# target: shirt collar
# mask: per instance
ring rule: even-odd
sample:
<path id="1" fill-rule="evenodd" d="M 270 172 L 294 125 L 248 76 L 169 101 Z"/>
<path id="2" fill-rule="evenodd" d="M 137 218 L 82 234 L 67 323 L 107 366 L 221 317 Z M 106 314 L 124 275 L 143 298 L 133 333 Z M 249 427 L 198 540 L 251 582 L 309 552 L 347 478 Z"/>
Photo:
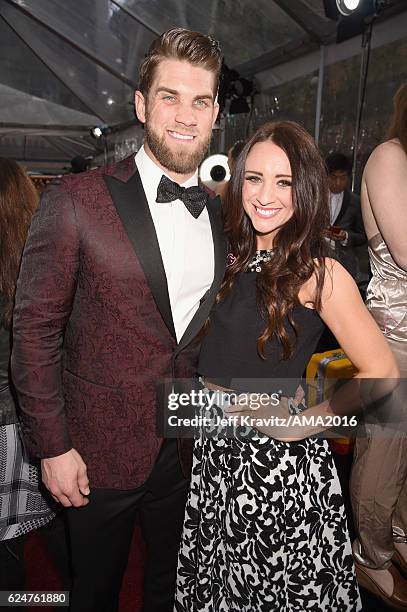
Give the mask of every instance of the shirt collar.
<path id="1" fill-rule="evenodd" d="M 138 169 L 141 176 L 148 177 L 149 184 L 156 190 L 163 175 L 167 176 L 170 180 L 174 180 L 148 156 L 143 145 L 135 155 L 135 161 Z M 197 169 L 193 176 L 180 185 L 184 187 L 198 186 L 198 171 Z"/>

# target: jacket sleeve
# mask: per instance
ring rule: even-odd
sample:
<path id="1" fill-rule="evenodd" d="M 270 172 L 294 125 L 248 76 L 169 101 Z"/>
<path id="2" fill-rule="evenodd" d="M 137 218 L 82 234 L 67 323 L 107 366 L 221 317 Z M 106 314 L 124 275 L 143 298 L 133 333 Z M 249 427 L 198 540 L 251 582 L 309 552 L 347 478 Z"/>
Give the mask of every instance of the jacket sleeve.
<path id="1" fill-rule="evenodd" d="M 74 203 L 64 184 L 50 187 L 43 195 L 39 208 L 33 218 L 23 255 L 21 268 L 17 286 L 13 325 L 13 347 L 11 363 L 12 376 L 20 404 L 23 430 L 28 451 L 32 456 L 44 458 L 60 455 L 71 449 L 72 445 L 66 423 L 62 385 L 63 339 L 65 328 L 70 315 L 76 287 L 79 259 L 79 238 Z"/>

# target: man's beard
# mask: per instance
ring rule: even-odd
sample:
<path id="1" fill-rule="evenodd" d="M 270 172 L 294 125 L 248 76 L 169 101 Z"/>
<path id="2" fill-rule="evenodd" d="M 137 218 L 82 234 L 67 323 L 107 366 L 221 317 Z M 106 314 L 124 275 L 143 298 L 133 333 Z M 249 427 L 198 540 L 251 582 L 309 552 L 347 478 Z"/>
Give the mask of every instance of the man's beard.
<path id="1" fill-rule="evenodd" d="M 187 145 L 178 151 L 172 151 L 165 141 L 165 135 L 159 136 L 146 117 L 146 121 L 144 127 L 145 140 L 154 156 L 162 166 L 171 172 L 179 174 L 188 174 L 196 171 L 203 159 L 208 149 L 211 138 L 211 134 L 197 146 L 193 148 Z"/>

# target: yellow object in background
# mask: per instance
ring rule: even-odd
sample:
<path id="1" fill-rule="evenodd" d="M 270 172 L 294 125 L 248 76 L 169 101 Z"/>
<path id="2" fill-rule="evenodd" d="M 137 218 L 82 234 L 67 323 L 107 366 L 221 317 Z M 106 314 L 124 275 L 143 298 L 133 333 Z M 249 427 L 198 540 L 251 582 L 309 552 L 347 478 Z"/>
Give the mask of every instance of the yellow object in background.
<path id="1" fill-rule="evenodd" d="M 325 400 L 331 397 L 340 379 L 351 379 L 357 373 L 357 369 L 346 356 L 342 349 L 337 349 L 313 354 L 307 367 L 306 373 L 308 393 L 307 404 L 312 406 Z M 353 440 L 345 437 L 339 438 L 330 438 L 329 443 L 333 451 L 342 454 L 347 454 L 351 452 L 353 448 Z"/>

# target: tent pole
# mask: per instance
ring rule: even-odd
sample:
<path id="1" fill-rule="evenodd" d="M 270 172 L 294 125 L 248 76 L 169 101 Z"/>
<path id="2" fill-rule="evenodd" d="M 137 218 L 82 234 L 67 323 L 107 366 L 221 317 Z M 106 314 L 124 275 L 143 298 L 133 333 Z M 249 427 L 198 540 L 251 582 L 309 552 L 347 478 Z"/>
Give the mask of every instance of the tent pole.
<path id="1" fill-rule="evenodd" d="M 321 113 L 322 105 L 322 96 L 324 75 L 325 61 L 325 45 L 320 45 L 320 56 L 318 77 L 318 81 L 317 98 L 316 105 L 315 128 L 314 137 L 317 145 L 319 144 L 320 128 Z"/>

